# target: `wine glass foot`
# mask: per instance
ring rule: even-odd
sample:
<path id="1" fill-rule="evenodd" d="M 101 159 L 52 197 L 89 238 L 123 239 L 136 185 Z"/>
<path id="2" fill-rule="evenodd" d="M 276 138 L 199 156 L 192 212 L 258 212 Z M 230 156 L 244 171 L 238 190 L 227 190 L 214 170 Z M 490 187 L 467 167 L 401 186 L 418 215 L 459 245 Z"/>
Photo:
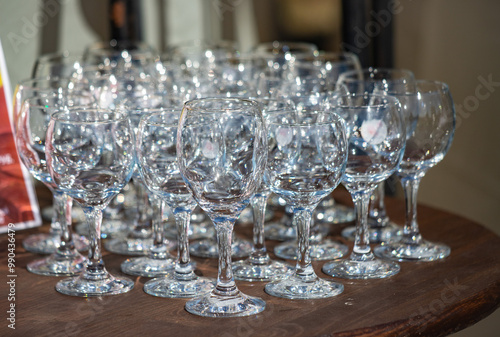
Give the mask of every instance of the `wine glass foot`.
<path id="1" fill-rule="evenodd" d="M 335 224 L 346 223 L 354 221 L 355 217 L 355 213 L 353 208 L 336 203 L 332 207 L 326 208 L 315 212 L 315 220 L 319 223 L 324 223 Z"/>
<path id="2" fill-rule="evenodd" d="M 188 236 L 190 240 L 196 240 L 206 238 L 212 238 L 215 234 L 214 228 L 212 223 L 208 221 L 204 221 L 206 222 L 192 223 L 190 224 L 188 232 Z M 174 224 L 165 229 L 165 237 L 173 240 L 177 240 L 177 229 Z"/>
<path id="3" fill-rule="evenodd" d="M 232 265 L 233 275 L 236 280 L 249 281 L 251 282 L 256 281 L 270 281 L 278 279 L 283 277 L 287 273 L 293 269 L 293 267 L 287 264 L 280 261 L 270 260 L 265 264 L 255 264 L 250 262 L 249 259 L 245 259 L 233 263 Z"/>
<path id="4" fill-rule="evenodd" d="M 128 259 L 124 261 L 121 265 L 121 269 L 123 273 L 134 276 L 153 277 L 164 275 L 172 271 L 175 266 L 175 259 L 171 257 L 168 257 L 164 259 L 154 259 L 147 256 L 137 257 Z"/>
<path id="5" fill-rule="evenodd" d="M 211 238 L 195 241 L 190 246 L 190 254 L 194 256 L 205 258 L 218 258 L 218 248 L 216 240 Z M 237 258 L 241 258 L 246 257 L 252 252 L 253 246 L 251 242 L 247 240 L 242 239 L 235 236 L 231 246 L 232 250 L 232 257 Z"/>
<path id="6" fill-rule="evenodd" d="M 432 261 L 445 258 L 450 255 L 451 250 L 449 246 L 439 243 L 435 243 L 425 240 L 421 240 L 420 244 L 411 244 L 403 242 L 398 242 L 381 245 L 374 249 L 375 254 L 379 257 L 399 261 Z"/>
<path id="7" fill-rule="evenodd" d="M 297 235 L 296 228 L 290 224 L 286 224 L 281 222 L 273 222 L 269 223 L 266 223 L 264 231 L 265 233 L 265 238 L 270 240 L 283 241 L 287 241 L 296 239 Z"/>
<path id="8" fill-rule="evenodd" d="M 368 227 L 369 235 L 369 239 L 370 243 L 396 242 L 401 239 L 402 232 L 402 228 L 393 222 L 391 221 L 386 222 L 386 225 L 382 226 L 373 224 L 373 225 L 369 222 L 369 229 Z M 354 241 L 355 237 L 356 230 L 355 226 L 350 226 L 343 229 L 341 234 L 344 238 L 349 240 Z"/>
<path id="9" fill-rule="evenodd" d="M 246 295 L 238 291 L 233 295 L 228 295 L 222 296 L 217 294 L 215 290 L 206 295 L 189 300 L 184 307 L 188 312 L 197 315 L 207 317 L 239 317 L 257 314 L 263 311 L 266 305 L 265 301 L 259 298 Z"/>
<path id="10" fill-rule="evenodd" d="M 84 222 L 85 222 L 85 215 L 83 211 L 80 207 L 75 204 L 74 204 L 71 211 L 72 219 L 75 223 Z M 49 206 L 42 209 L 41 212 L 42 217 L 45 221 L 50 222 L 53 216 L 54 212 L 54 208 L 53 206 Z"/>
<path id="11" fill-rule="evenodd" d="M 95 280 L 93 279 L 85 278 L 85 272 L 78 276 L 67 278 L 60 281 L 56 284 L 56 291 L 63 294 L 72 296 L 89 297 L 108 295 L 113 295 L 128 292 L 133 288 L 134 282 L 127 278 L 118 278 L 113 276 L 106 272 L 106 276 L 104 278 Z"/>
<path id="12" fill-rule="evenodd" d="M 311 277 L 305 278 L 299 277 L 295 274 L 291 274 L 284 278 L 268 283 L 265 287 L 265 292 L 272 296 L 291 299 L 315 299 L 332 297 L 338 295 L 343 292 L 344 287 L 341 283 L 333 282 L 335 281 L 320 278 L 315 275 Z"/>
<path id="13" fill-rule="evenodd" d="M 180 280 L 175 277 L 175 273 L 173 271 L 163 277 L 155 278 L 145 283 L 143 288 L 146 293 L 153 296 L 169 298 L 191 298 L 197 296 L 201 296 L 212 291 L 215 286 L 215 280 L 204 277 L 197 277 L 191 280 Z"/>
<path id="14" fill-rule="evenodd" d="M 331 260 L 338 259 L 344 256 L 348 251 L 348 247 L 341 243 L 327 239 L 318 243 L 312 244 L 310 246 L 309 254 L 311 259 L 319 261 L 324 260 Z M 275 255 L 283 259 L 287 259 L 296 260 L 297 256 L 297 251 L 298 247 L 296 241 L 290 241 L 279 245 L 275 246 L 274 251 Z"/>
<path id="15" fill-rule="evenodd" d="M 359 260 L 347 259 L 345 260 L 328 262 L 323 266 L 322 270 L 325 274 L 336 277 L 347 279 L 373 279 L 386 278 L 395 275 L 400 271 L 400 267 L 397 263 L 390 261 L 386 261 L 378 259 L 371 255 L 371 258 L 364 260 Z"/>
<path id="16" fill-rule="evenodd" d="M 101 239 L 105 239 L 119 235 L 123 233 L 127 233 L 129 231 L 129 227 L 124 221 L 120 220 L 105 220 L 102 225 L 101 230 Z M 87 222 L 82 222 L 75 225 L 75 230 L 78 234 L 82 235 L 89 236 L 89 231 Z"/>
<path id="17" fill-rule="evenodd" d="M 109 251 L 113 253 L 124 255 L 146 255 L 153 243 L 153 238 L 119 238 L 117 237 L 106 242 L 104 246 Z"/>
<path id="18" fill-rule="evenodd" d="M 61 242 L 60 237 L 60 233 L 42 233 L 38 234 L 35 234 L 28 237 L 22 243 L 24 248 L 29 252 L 37 254 L 52 254 L 56 252 Z M 84 236 L 74 235 L 73 239 L 75 247 L 78 251 L 84 251 L 88 250 L 88 246 L 89 242 Z"/>
<path id="19" fill-rule="evenodd" d="M 252 224 L 254 220 L 253 219 L 253 212 L 251 207 L 248 207 L 243 210 L 238 219 L 236 222 L 238 224 L 244 225 L 248 224 Z M 272 208 L 268 207 L 267 206 L 265 213 L 264 212 L 265 220 L 266 222 L 271 220 L 274 216 L 274 212 Z"/>
<path id="20" fill-rule="evenodd" d="M 86 259 L 75 250 L 73 254 L 65 255 L 55 253 L 45 258 L 38 259 L 28 263 L 27 267 L 28 271 L 39 275 L 52 276 L 72 276 L 82 272 L 84 269 Z"/>

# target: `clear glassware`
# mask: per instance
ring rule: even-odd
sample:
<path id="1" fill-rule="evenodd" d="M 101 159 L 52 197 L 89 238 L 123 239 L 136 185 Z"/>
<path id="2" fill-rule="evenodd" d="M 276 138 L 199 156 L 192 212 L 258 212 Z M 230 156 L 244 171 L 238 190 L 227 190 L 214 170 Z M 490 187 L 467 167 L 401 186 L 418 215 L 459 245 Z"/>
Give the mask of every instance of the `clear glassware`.
<path id="1" fill-rule="evenodd" d="M 23 163 L 35 178 L 45 184 L 53 194 L 53 208 L 57 222 L 60 226 L 59 240 L 54 253 L 47 257 L 30 262 L 27 266 L 28 271 L 37 274 L 51 276 L 69 276 L 77 274 L 83 270 L 85 258 L 76 250 L 71 229 L 72 220 L 71 215 L 72 199 L 59 189 L 50 176 L 45 155 L 46 135 L 51 113 L 53 113 L 56 107 L 54 100 L 58 96 L 33 97 L 25 100 L 21 109 L 15 120 L 14 126 L 17 149 Z"/>
<path id="2" fill-rule="evenodd" d="M 214 288 L 215 280 L 204 277 L 196 276 L 194 265 L 190 262 L 188 232 L 192 213 L 197 204 L 187 188 L 185 183 L 180 174 L 177 163 L 176 148 L 177 129 L 181 110 L 177 108 L 159 110 L 152 110 L 150 114 L 144 115 L 140 122 L 138 135 L 136 143 L 137 155 L 141 176 L 146 186 L 172 210 L 178 233 L 178 254 L 174 270 L 164 276 L 153 279 L 144 284 L 144 291 L 150 295 L 162 297 L 184 298 L 202 295 L 209 292 Z"/>
<path id="3" fill-rule="evenodd" d="M 341 73 L 336 85 L 339 90 L 344 90 L 349 93 L 390 95 L 398 97 L 397 95 L 415 92 L 415 79 L 413 73 L 407 69 L 385 68 L 364 68 Z M 385 182 L 381 182 L 373 192 L 370 200 L 368 222 L 369 228 L 370 242 L 377 243 L 395 241 L 399 240 L 402 232 L 401 227 L 391 221 L 387 214 L 384 201 L 385 195 Z M 349 239 L 354 240 L 356 228 L 355 226 L 345 228 L 342 232 L 342 236 Z"/>
<path id="4" fill-rule="evenodd" d="M 391 96 L 363 94 L 349 94 L 334 97 L 330 99 L 333 110 L 340 114 L 346 121 L 349 134 L 349 153 L 345 173 L 342 179 L 343 184 L 351 194 L 356 208 L 356 235 L 353 249 L 348 259 L 329 262 L 322 267 L 323 272 L 332 276 L 351 279 L 361 279 L 384 278 L 394 275 L 399 272 L 400 268 L 398 264 L 391 261 L 386 261 L 376 258 L 371 249 L 369 239 L 367 218 L 370 196 L 379 183 L 383 181 L 395 172 L 401 160 L 405 145 L 405 130 L 398 100 Z"/>
<path id="5" fill-rule="evenodd" d="M 110 209 L 104 211 L 104 222 L 103 226 L 106 233 L 110 235 L 111 239 L 105 242 L 105 249 L 114 253 L 126 255 L 146 255 L 149 248 L 152 244 L 152 212 L 146 190 L 139 179 L 137 184 L 132 182 L 136 205 L 134 215 L 126 216 L 122 206 L 114 203 L 116 199 L 112 201 Z M 133 68 L 126 71 L 115 73 L 106 73 L 89 80 L 92 91 L 100 107 L 112 109 L 123 108 L 127 110 L 134 107 L 127 106 L 132 102 L 154 95 L 157 91 L 158 86 L 155 80 L 148 76 L 143 76 Z M 121 210 L 119 216 L 115 215 Z"/>
<path id="6" fill-rule="evenodd" d="M 415 107 L 405 115 L 406 133 L 406 149 L 397 172 L 405 192 L 406 208 L 406 220 L 401 240 L 397 242 L 390 242 L 376 248 L 375 253 L 379 256 L 400 261 L 433 261 L 447 257 L 450 253 L 450 249 L 446 244 L 430 242 L 422 238 L 417 221 L 417 193 L 420 181 L 429 169 L 433 167 L 443 159 L 451 145 L 455 130 L 455 112 L 453 100 L 448 87 L 444 82 L 418 80 L 416 84 L 417 94 L 411 93 L 405 97 L 400 98 L 405 104 Z"/>
<path id="7" fill-rule="evenodd" d="M 84 271 L 78 276 L 61 280 L 56 285 L 56 291 L 68 295 L 85 297 L 117 294 L 127 292 L 133 288 L 134 282 L 126 278 L 119 278 L 112 275 L 107 271 L 102 257 L 101 236 L 102 211 L 109 203 L 111 199 L 119 193 L 131 178 L 134 165 L 134 157 L 133 132 L 127 114 L 119 110 L 110 110 L 98 108 L 84 108 L 76 107 L 62 110 L 52 114 L 47 133 L 46 149 L 47 165 L 51 177 L 60 190 L 70 196 L 81 205 L 85 213 L 89 227 L 90 239 L 90 250 Z"/>
<path id="8" fill-rule="evenodd" d="M 234 224 L 240 213 L 249 203 L 251 198 L 260 186 L 266 163 L 267 153 L 267 142 L 265 122 L 258 104 L 254 101 L 234 98 L 207 98 L 188 101 L 184 105 L 178 129 L 177 144 L 177 158 L 181 174 L 187 186 L 200 206 L 208 215 L 215 225 L 219 249 L 217 284 L 211 293 L 188 301 L 185 306 L 187 311 L 193 314 L 209 317 L 235 317 L 256 314 L 264 310 L 266 304 L 262 299 L 245 295 L 237 288 L 232 271 L 231 244 Z"/>
<path id="9" fill-rule="evenodd" d="M 284 82 L 281 91 L 281 95 L 292 101 L 295 105 L 298 114 L 312 110 L 320 111 L 325 109 L 324 102 L 327 92 L 322 78 L 315 76 L 307 76 L 301 79 L 297 76 L 296 81 L 290 80 Z M 324 222 L 314 221 L 312 224 L 310 239 L 311 239 L 310 256 L 313 260 L 328 260 L 340 258 L 346 254 L 348 250 L 347 246 L 339 242 L 324 238 L 329 231 L 329 227 Z M 279 224 L 272 227 L 276 238 L 276 233 L 280 233 L 283 235 L 282 240 L 287 241 L 274 247 L 274 253 L 279 257 L 285 259 L 295 259 L 297 256 L 297 228 L 293 226 L 290 229 L 290 223 L 284 221 L 282 230 Z M 293 233 L 293 240 L 286 240 L 286 237 Z"/>
<path id="10" fill-rule="evenodd" d="M 233 272 L 235 279 L 249 281 L 270 281 L 284 276 L 292 267 L 284 262 L 272 260 L 267 252 L 264 234 L 264 225 L 266 217 L 266 208 L 268 199 L 271 192 L 270 187 L 264 180 L 261 186 L 251 200 L 251 206 L 253 213 L 253 248 L 248 258 L 233 263 Z M 255 100 L 261 104 L 264 117 L 274 113 L 293 110 L 294 106 L 293 102 L 285 100 L 277 100 L 260 98 Z"/>
<path id="11" fill-rule="evenodd" d="M 52 79 L 46 77 L 42 78 L 28 79 L 19 82 L 16 86 L 14 94 L 13 107 L 13 112 L 14 120 L 16 120 L 20 114 L 25 100 L 32 97 L 39 97 L 59 95 L 67 93 L 70 80 L 65 78 Z M 61 218 L 61 213 L 52 207 L 47 210 L 42 210 L 42 214 L 50 213 L 51 222 L 49 233 L 40 233 L 31 235 L 24 239 L 22 244 L 25 249 L 30 252 L 40 254 L 51 254 L 55 252 L 60 244 L 60 240 L 62 231 L 61 227 L 65 222 L 65 218 Z M 88 249 L 88 241 L 84 236 L 74 235 L 73 239 L 75 246 L 78 251 L 84 251 Z M 53 206 L 59 203 L 53 199 Z M 45 125 L 45 131 L 49 121 Z M 62 209 L 58 205 L 57 209 Z M 78 91 L 79 94 L 83 93 Z"/>
<path id="12" fill-rule="evenodd" d="M 72 53 L 68 51 L 61 51 L 53 53 L 41 55 L 35 61 L 32 71 L 31 78 L 65 78 L 70 77 L 82 67 L 82 54 Z"/>
<path id="13" fill-rule="evenodd" d="M 166 218 L 165 220 L 166 207 L 165 203 L 158 197 L 153 194 L 150 194 L 150 202 L 153 212 L 152 222 L 153 230 L 153 242 L 146 256 L 142 256 L 130 258 L 121 263 L 121 271 L 129 275 L 149 277 L 155 277 L 169 273 L 175 266 L 175 258 L 168 252 L 175 246 L 174 242 L 165 239 L 165 228 Z"/>
<path id="14" fill-rule="evenodd" d="M 311 299 L 331 297 L 340 294 L 344 289 L 343 285 L 332 280 L 319 278 L 314 271 L 309 253 L 310 249 L 310 230 L 314 210 L 322 199 L 329 195 L 339 184 L 345 169 L 347 154 L 347 143 L 345 123 L 339 115 L 326 110 L 313 110 L 292 111 L 270 115 L 267 119 L 269 139 L 269 149 L 266 179 L 273 192 L 285 199 L 287 203 L 293 210 L 293 222 L 297 229 L 298 243 L 296 268 L 282 279 L 270 282 L 265 287 L 265 291 L 272 296 L 294 299 Z"/>
<path id="15" fill-rule="evenodd" d="M 136 197 L 141 198 L 147 198 L 151 201 L 146 204 L 153 206 L 152 224 L 153 235 L 150 247 L 144 247 L 144 251 L 147 251 L 147 256 L 128 259 L 121 264 L 121 270 L 126 274 L 150 277 L 154 277 L 166 274 L 175 267 L 175 260 L 168 251 L 176 245 L 165 238 L 165 210 L 166 206 L 161 198 L 153 191 L 145 185 L 144 180 L 141 176 L 138 164 L 137 163 L 132 179 L 136 187 L 142 187 L 146 190 L 139 190 Z M 174 97 L 165 95 L 159 96 L 155 94 L 153 95 L 147 95 L 137 100 L 125 101 L 123 106 L 127 106 L 127 110 L 133 127 L 136 140 L 140 140 L 139 123 L 142 117 L 158 111 L 158 107 L 177 107 L 179 113 L 182 106 L 182 102 Z M 130 242 L 136 242 L 140 234 L 135 231 L 144 227 L 136 225 L 134 229 L 126 239 L 114 239 L 114 242 L 121 242 L 124 244 L 130 244 Z M 136 205 L 143 208 L 147 205 L 143 202 Z M 137 212 L 140 214 L 146 214 L 146 212 Z M 141 223 L 145 223 L 145 219 L 142 219 Z M 140 152 L 137 148 L 135 152 Z"/>

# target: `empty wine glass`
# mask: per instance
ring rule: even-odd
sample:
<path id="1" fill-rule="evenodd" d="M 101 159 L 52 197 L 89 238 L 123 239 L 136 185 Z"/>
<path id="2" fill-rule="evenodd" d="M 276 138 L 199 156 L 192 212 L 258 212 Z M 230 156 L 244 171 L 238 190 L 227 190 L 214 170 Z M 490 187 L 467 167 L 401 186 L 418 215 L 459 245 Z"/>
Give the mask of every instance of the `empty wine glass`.
<path id="1" fill-rule="evenodd" d="M 38 78 L 22 80 L 16 86 L 14 94 L 13 109 L 14 125 L 16 124 L 15 119 L 21 114 L 21 110 L 26 99 L 33 97 L 57 96 L 62 99 L 64 95 L 68 93 L 71 79 L 67 78 L 60 78 L 54 79 L 43 77 L 45 78 Z M 24 239 L 22 243 L 24 248 L 29 252 L 41 254 L 51 254 L 55 252 L 60 244 L 61 230 L 61 224 L 65 223 L 65 219 L 60 219 L 61 213 L 59 213 L 52 207 L 42 210 L 42 215 L 51 219 L 50 228 L 49 233 L 41 233 L 30 235 Z M 84 236 L 74 235 L 73 239 L 75 246 L 78 251 L 88 250 L 88 241 Z M 48 124 L 47 120 L 43 130 L 38 130 L 44 134 Z M 75 88 L 76 92 L 83 94 L 78 88 Z M 57 202 L 53 200 L 53 206 Z M 44 140 L 46 135 L 43 135 Z"/>
<path id="2" fill-rule="evenodd" d="M 35 178 L 45 184 L 53 194 L 53 204 L 56 220 L 60 227 L 59 239 L 54 253 L 47 257 L 28 263 L 27 268 L 30 272 L 43 275 L 56 276 L 68 276 L 76 274 L 83 270 L 85 258 L 76 251 L 71 229 L 72 217 L 71 219 L 72 199 L 58 188 L 50 176 L 45 155 L 46 135 L 51 113 L 56 109 L 58 97 L 54 96 L 33 97 L 25 100 L 21 109 L 15 120 L 16 145 L 20 156 L 24 164 Z"/>
<path id="3" fill-rule="evenodd" d="M 233 263 L 233 272 L 236 280 L 257 281 L 269 281 L 281 277 L 291 270 L 291 266 L 280 261 L 272 260 L 267 252 L 264 235 L 264 224 L 266 217 L 266 207 L 269 196 L 271 194 L 270 187 L 264 180 L 261 186 L 252 198 L 251 203 L 253 214 L 253 248 L 248 258 Z M 277 100 L 260 98 L 255 100 L 261 104 L 263 117 L 282 111 L 289 111 L 294 109 L 293 102 L 284 100 Z"/>
<path id="4" fill-rule="evenodd" d="M 45 77 L 52 78 L 64 78 L 72 76 L 73 73 L 79 71 L 83 65 L 82 62 L 82 56 L 79 54 L 71 53 L 68 51 L 62 51 L 43 55 L 42 55 L 37 58 L 33 66 L 31 78 L 41 78 Z"/>
<path id="5" fill-rule="evenodd" d="M 348 252 L 348 248 L 345 244 L 329 239 L 324 238 L 329 231 L 329 223 L 314 221 L 311 226 L 310 238 L 311 242 L 309 255 L 312 260 L 328 260 L 341 258 Z M 295 102 L 296 114 L 308 113 L 311 111 L 321 111 L 325 109 L 324 102 L 326 91 L 318 90 L 311 90 L 311 88 L 302 86 L 303 82 L 297 80 L 295 89 L 283 91 L 283 95 Z M 281 234 L 285 235 L 295 232 L 293 239 L 275 246 L 274 251 L 275 255 L 284 259 L 293 259 L 297 258 L 297 228 L 291 225 L 291 229 L 281 230 Z M 273 231 L 280 233 L 279 226 L 274 226 Z M 315 76 L 314 80 L 322 80 Z M 317 206 L 314 213 L 318 213 Z M 289 228 L 289 225 L 285 224 L 285 228 Z M 328 195 L 323 201 L 330 198 Z"/>
<path id="6" fill-rule="evenodd" d="M 391 276 L 399 272 L 400 268 L 398 264 L 390 261 L 384 261 L 375 257 L 370 247 L 367 219 L 370 196 L 378 184 L 386 179 L 395 172 L 401 160 L 405 145 L 405 133 L 398 100 L 391 96 L 360 94 L 345 95 L 335 96 L 329 100 L 334 111 L 338 112 L 346 121 L 349 133 L 349 152 L 346 169 L 342 181 L 344 185 L 351 194 L 356 208 L 356 234 L 353 250 L 348 259 L 326 263 L 322 269 L 324 273 L 341 278 L 360 279 L 383 278 Z"/>
<path id="7" fill-rule="evenodd" d="M 267 293 L 274 296 L 295 299 L 309 299 L 330 297 L 340 294 L 344 288 L 342 284 L 329 280 L 319 278 L 314 271 L 309 253 L 310 249 L 310 231 L 313 213 L 320 201 L 331 193 L 338 185 L 345 169 L 347 154 L 347 142 L 345 124 L 341 117 L 324 109 L 318 110 L 306 110 L 272 114 L 267 118 L 269 139 L 268 165 L 265 177 L 273 192 L 285 199 L 287 204 L 293 209 L 293 222 L 296 227 L 298 240 L 297 260 L 295 269 L 284 278 L 270 282 L 264 287 Z"/>
<path id="8" fill-rule="evenodd" d="M 85 269 L 79 276 L 61 280 L 56 285 L 56 290 L 61 293 L 74 296 L 95 296 L 116 294 L 126 292 L 133 288 L 134 282 L 126 278 L 119 278 L 112 275 L 106 270 L 102 257 L 101 236 L 102 211 L 130 180 L 134 166 L 134 157 L 133 132 L 127 114 L 119 110 L 74 107 L 57 112 L 52 115 L 47 132 L 46 152 L 48 169 L 52 178 L 61 191 L 69 195 L 81 205 L 86 216 L 90 235 L 90 249 Z"/>
<path id="9" fill-rule="evenodd" d="M 415 91 L 415 79 L 413 73 L 407 69 L 385 68 L 367 68 L 342 73 L 337 82 L 337 87 L 350 93 L 365 94 L 391 95 L 397 97 L 402 94 L 405 95 Z M 397 241 L 400 237 L 402 231 L 400 226 L 391 221 L 387 214 L 384 201 L 385 195 L 385 182 L 381 182 L 377 187 L 372 194 L 369 209 L 368 223 L 369 227 L 370 242 L 377 243 L 393 241 Z M 345 228 L 342 232 L 342 236 L 349 239 L 354 239 L 356 228 L 353 226 Z"/>
<path id="10" fill-rule="evenodd" d="M 455 128 L 455 115 L 454 104 L 448 86 L 443 82 L 421 80 L 416 82 L 417 95 L 410 93 L 404 100 L 404 104 L 412 105 L 414 109 L 409 111 L 405 116 L 406 130 L 406 149 L 397 172 L 404 189 L 406 204 L 406 220 L 401 240 L 397 242 L 390 242 L 375 249 L 375 253 L 379 256 L 401 261 L 431 261 L 447 257 L 450 253 L 450 248 L 444 244 L 430 242 L 422 238 L 417 221 L 417 193 L 420 181 L 425 175 L 427 171 L 441 161 L 449 150 L 453 139 Z"/>
<path id="11" fill-rule="evenodd" d="M 152 109 L 150 114 L 144 115 L 140 122 L 138 135 L 136 143 L 137 155 L 141 176 L 145 184 L 152 192 L 169 206 L 174 216 L 178 233 L 178 256 L 175 262 L 175 270 L 163 277 L 159 277 L 144 283 L 144 291 L 151 295 L 163 297 L 192 297 L 204 294 L 212 290 L 214 286 L 215 280 L 204 277 L 199 277 L 194 273 L 195 269 L 190 260 L 188 234 L 190 221 L 192 212 L 196 206 L 196 202 L 183 181 L 178 169 L 176 153 L 176 140 L 178 123 L 181 111 L 177 108 L 160 110 Z"/>
<path id="12" fill-rule="evenodd" d="M 266 163 L 267 153 L 267 142 L 265 123 L 257 102 L 249 100 L 233 98 L 208 98 L 188 101 L 184 105 L 179 124 L 177 138 L 177 156 L 180 172 L 187 186 L 202 209 L 209 215 L 215 226 L 219 248 L 218 271 L 217 283 L 213 291 L 208 294 L 191 300 L 186 303 L 186 311 L 197 315 L 211 317 L 232 317 L 252 315 L 261 312 L 265 307 L 265 303 L 262 299 L 245 295 L 237 288 L 232 271 L 231 244 L 234 224 L 240 213 L 249 203 L 251 198 L 260 187 Z"/>

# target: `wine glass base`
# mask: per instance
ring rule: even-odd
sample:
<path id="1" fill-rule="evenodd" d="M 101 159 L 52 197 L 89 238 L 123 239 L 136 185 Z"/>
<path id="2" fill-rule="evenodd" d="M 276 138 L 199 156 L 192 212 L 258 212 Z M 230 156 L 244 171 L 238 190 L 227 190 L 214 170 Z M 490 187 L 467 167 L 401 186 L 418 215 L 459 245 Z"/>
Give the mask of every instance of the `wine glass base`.
<path id="1" fill-rule="evenodd" d="M 362 261 L 358 261 L 350 259 L 339 261 L 334 261 L 326 263 L 323 267 L 322 270 L 325 274 L 336 277 L 347 279 L 373 279 L 386 278 L 397 274 L 400 270 L 400 266 L 394 262 L 381 260 L 373 257 L 372 259 Z"/>
<path id="2" fill-rule="evenodd" d="M 239 317 L 257 314 L 263 311 L 266 305 L 265 301 L 259 298 L 246 295 L 238 291 L 237 294 L 228 296 L 220 296 L 213 291 L 205 296 L 194 298 L 186 303 L 185 308 L 188 312 L 199 316 L 210 317 Z"/>
<path id="3" fill-rule="evenodd" d="M 374 249 L 375 254 L 379 257 L 399 261 L 432 261 L 445 258 L 450 255 L 451 248 L 443 244 L 430 242 L 423 239 L 419 244 L 410 244 L 402 242 L 398 242 L 386 244 L 379 246 Z"/>
<path id="4" fill-rule="evenodd" d="M 94 280 L 87 279 L 83 277 L 85 272 L 78 276 L 67 278 L 60 281 L 56 284 L 56 291 L 63 294 L 72 296 L 89 297 L 120 294 L 130 291 L 134 287 L 134 283 L 132 280 L 125 278 L 118 278 L 113 276 L 108 273 L 104 279 Z"/>
<path id="5" fill-rule="evenodd" d="M 287 241 L 296 239 L 297 235 L 296 228 L 289 224 L 284 223 L 280 222 L 274 222 L 270 223 L 266 223 L 264 231 L 265 233 L 265 238 L 270 240 L 283 241 Z"/>
<path id="6" fill-rule="evenodd" d="M 45 258 L 38 259 L 28 263 L 27 267 L 28 271 L 39 275 L 52 276 L 73 276 L 83 271 L 85 266 L 86 259 L 75 250 L 72 254 L 67 256 L 55 253 Z"/>
<path id="7" fill-rule="evenodd" d="M 104 220 L 101 229 L 101 239 L 105 239 L 126 233 L 129 231 L 129 227 L 124 221 L 120 220 Z M 82 235 L 89 236 L 89 230 L 87 222 L 82 222 L 75 225 L 75 230 L 78 234 Z"/>
<path id="8" fill-rule="evenodd" d="M 213 224 L 210 222 L 201 222 L 199 223 L 191 223 L 188 230 L 188 236 L 190 240 L 194 240 L 213 237 L 215 234 L 215 230 Z M 171 225 L 165 229 L 165 237 L 173 240 L 177 240 L 177 229 L 175 225 Z"/>
<path id="9" fill-rule="evenodd" d="M 369 239 L 370 243 L 396 242 L 401 239 L 402 232 L 402 228 L 393 222 L 392 221 L 388 221 L 385 226 L 375 225 L 372 226 L 369 221 L 369 229 L 368 227 L 369 235 Z M 345 228 L 341 233 L 342 237 L 352 241 L 355 239 L 356 228 L 355 226 L 351 226 Z"/>
<path id="10" fill-rule="evenodd" d="M 154 259 L 147 256 L 142 257 L 137 257 L 128 259 L 124 261 L 121 265 L 121 269 L 123 273 L 130 275 L 136 276 L 151 277 L 155 277 L 167 274 L 172 271 L 175 266 L 175 259 L 170 256 L 164 259 Z"/>
<path id="11" fill-rule="evenodd" d="M 332 280 L 328 280 L 317 277 L 310 277 L 306 280 L 303 279 L 294 274 L 289 275 L 283 279 L 268 283 L 265 287 L 265 292 L 272 296 L 291 299 L 315 299 L 332 297 L 338 295 L 343 292 L 344 288 L 343 285 Z"/>
<path id="12" fill-rule="evenodd" d="M 331 207 L 327 208 L 320 210 L 322 211 L 316 210 L 314 219 L 319 223 L 324 223 L 335 224 L 346 223 L 354 221 L 355 217 L 355 212 L 353 208 L 336 203 Z"/>
<path id="13" fill-rule="evenodd" d="M 244 225 L 249 224 L 253 224 L 254 221 L 252 207 L 246 207 L 241 213 L 236 222 L 238 224 Z M 274 216 L 274 212 L 271 207 L 266 207 L 266 210 L 264 214 L 265 220 L 265 222 L 270 221 Z"/>
<path id="14" fill-rule="evenodd" d="M 82 209 L 75 202 L 71 210 L 72 221 L 77 223 L 86 221 L 85 220 L 85 215 Z M 49 207 L 44 207 L 41 211 L 42 219 L 43 219 L 48 222 L 50 222 L 54 213 L 54 209 L 53 206 L 47 206 Z"/>
<path id="15" fill-rule="evenodd" d="M 218 246 L 216 240 L 211 238 L 195 241 L 190 246 L 190 254 L 194 256 L 205 258 L 218 258 Z M 231 246 L 232 248 L 232 257 L 239 258 L 246 257 L 252 252 L 253 246 L 250 241 L 238 238 L 235 236 Z"/>
<path id="16" fill-rule="evenodd" d="M 285 263 L 279 261 L 271 260 L 265 264 L 255 264 L 251 263 L 248 259 L 233 262 L 232 267 L 234 277 L 236 280 L 249 281 L 251 282 L 256 281 L 269 281 L 278 279 L 283 277 L 287 273 L 293 269 L 293 267 Z"/>
<path id="17" fill-rule="evenodd" d="M 146 255 L 153 244 L 153 238 L 115 238 L 106 242 L 104 246 L 109 251 L 113 253 L 124 255 Z"/>
<path id="18" fill-rule="evenodd" d="M 31 235 L 24 240 L 22 244 L 26 251 L 37 254 L 52 254 L 56 252 L 61 242 L 60 237 L 60 233 L 41 233 L 37 234 Z M 84 251 L 88 250 L 89 241 L 83 236 L 73 235 L 73 240 L 75 247 L 78 251 Z"/>
<path id="19" fill-rule="evenodd" d="M 190 298 L 204 295 L 212 291 L 215 286 L 215 280 L 203 277 L 198 277 L 192 280 L 180 280 L 175 277 L 175 272 L 172 271 L 163 277 L 156 278 L 149 281 L 144 284 L 144 292 L 153 296 L 169 298 Z"/>
<path id="20" fill-rule="evenodd" d="M 324 260 L 331 260 L 338 259 L 344 256 L 348 252 L 348 248 L 346 245 L 327 239 L 317 244 L 311 244 L 310 247 L 309 254 L 311 259 L 319 261 Z M 289 259 L 296 260 L 298 247 L 296 241 L 291 241 L 275 246 L 274 251 L 275 255 L 283 259 Z"/>

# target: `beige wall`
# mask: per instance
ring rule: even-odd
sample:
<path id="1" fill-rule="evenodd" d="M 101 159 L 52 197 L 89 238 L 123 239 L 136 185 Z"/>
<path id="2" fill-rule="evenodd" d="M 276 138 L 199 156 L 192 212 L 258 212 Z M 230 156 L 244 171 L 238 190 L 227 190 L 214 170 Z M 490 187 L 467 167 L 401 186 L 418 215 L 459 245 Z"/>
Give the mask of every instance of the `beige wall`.
<path id="1" fill-rule="evenodd" d="M 424 0 L 418 1 L 400 0 L 402 11 L 395 16 L 395 30 L 396 62 L 397 66 L 412 69 L 418 78 L 434 79 L 443 81 L 449 84 L 457 110 L 457 127 L 452 147 L 442 163 L 430 170 L 422 182 L 418 201 L 460 214 L 476 221 L 500 233 L 500 223 L 498 215 L 500 204 L 500 47 L 500 2 L 493 0 L 472 1 L 468 0 Z M 483 83 L 492 80 L 493 84 L 488 86 Z"/>

